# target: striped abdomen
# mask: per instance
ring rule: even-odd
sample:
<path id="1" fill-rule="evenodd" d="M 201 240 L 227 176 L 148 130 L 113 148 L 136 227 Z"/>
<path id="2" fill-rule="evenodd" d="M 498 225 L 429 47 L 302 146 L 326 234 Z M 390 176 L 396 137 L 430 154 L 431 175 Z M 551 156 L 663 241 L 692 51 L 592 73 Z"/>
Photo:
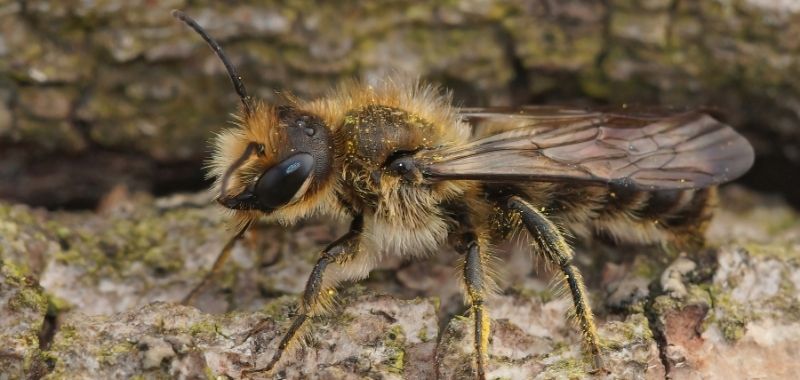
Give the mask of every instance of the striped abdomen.
<path id="1" fill-rule="evenodd" d="M 522 190 L 534 204 L 558 225 L 575 235 L 582 238 L 596 237 L 607 238 L 619 243 L 640 244 L 651 244 L 661 242 L 669 242 L 680 246 L 702 242 L 703 234 L 712 216 L 712 211 L 716 201 L 716 187 L 688 190 L 631 191 L 620 187 L 592 186 L 583 186 L 573 183 L 549 183 L 527 186 Z"/>

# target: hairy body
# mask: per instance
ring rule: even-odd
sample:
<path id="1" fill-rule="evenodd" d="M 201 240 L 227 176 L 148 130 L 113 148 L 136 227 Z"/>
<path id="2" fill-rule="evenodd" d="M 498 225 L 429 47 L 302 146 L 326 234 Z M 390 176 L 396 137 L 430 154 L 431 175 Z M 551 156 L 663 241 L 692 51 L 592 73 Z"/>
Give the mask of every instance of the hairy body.
<path id="1" fill-rule="evenodd" d="M 436 252 L 445 244 L 454 244 L 466 257 L 467 247 L 473 241 L 483 248 L 478 261 L 471 285 L 465 284 L 467 302 L 480 301 L 483 320 L 477 323 L 476 332 L 484 342 L 476 351 L 487 354 L 489 319 L 483 305 L 486 294 L 494 288 L 488 263 L 492 261 L 486 248 L 513 235 L 526 234 L 528 229 L 517 210 L 506 205 L 515 196 L 553 222 L 556 232 L 584 238 L 598 236 L 625 243 L 682 245 L 700 242 L 715 199 L 715 188 L 642 191 L 614 185 L 574 182 L 532 182 L 516 183 L 469 180 L 430 181 L 408 177 L 391 168 L 391 163 L 401 157 L 429 150 L 462 145 L 482 137 L 537 123 L 536 109 L 528 109 L 529 114 L 508 120 L 475 117 L 488 111 L 464 115 L 449 106 L 449 97 L 438 94 L 433 87 L 422 87 L 415 82 L 387 80 L 375 88 L 354 83 L 341 87 L 324 99 L 310 102 L 290 101 L 286 107 L 293 110 L 289 118 L 305 115 L 326 115 L 324 122 L 331 130 L 325 141 L 331 149 L 332 165 L 324 178 L 315 178 L 316 187 L 307 191 L 296 203 L 273 212 L 266 217 L 289 224 L 304 216 L 318 213 L 336 217 L 361 217 L 358 236 L 348 243 L 347 250 L 324 263 L 324 270 L 312 275 L 301 306 L 309 317 L 329 311 L 331 291 L 342 281 L 363 279 L 386 254 L 415 259 Z M 212 175 L 218 179 L 217 190 L 221 190 L 224 169 L 232 166 L 231 157 L 240 157 L 251 141 L 265 141 L 275 149 L 282 149 L 269 128 L 256 123 L 292 124 L 293 120 L 282 121 L 277 108 L 275 117 L 241 121 L 247 132 L 226 133 L 219 137 Z M 571 251 L 564 245 L 561 252 L 553 252 L 547 244 L 534 237 L 537 252 L 559 266 L 567 265 L 578 282 L 571 291 L 579 306 L 575 311 L 586 335 L 590 352 L 599 354 L 590 310 L 577 269 L 571 265 Z M 237 214 L 239 224 L 246 224 L 263 215 L 253 209 Z M 255 157 L 254 167 L 243 172 L 259 173 L 275 163 Z M 230 192 L 235 193 L 244 188 L 249 179 L 245 176 L 233 180 Z M 299 326 L 286 343 L 287 348 L 303 334 Z"/>
<path id="2" fill-rule="evenodd" d="M 375 87 L 353 83 L 341 87 L 324 99 L 310 102 L 290 101 L 293 108 L 303 113 L 328 115 L 325 121 L 332 131 L 327 142 L 333 149 L 331 176 L 326 183 L 319 178 L 318 190 L 308 192 L 301 201 L 290 207 L 275 211 L 266 218 L 290 225 L 302 217 L 317 214 L 339 217 L 359 212 L 365 214 L 365 227 L 373 256 L 388 253 L 411 257 L 435 251 L 445 242 L 453 223 L 447 206 L 458 199 L 474 208 L 473 217 L 480 218 L 493 237 L 503 238 L 514 232 L 512 226 L 486 216 L 504 194 L 524 194 L 530 202 L 572 235 L 582 238 L 604 235 L 617 242 L 636 244 L 671 242 L 682 244 L 692 239 L 700 240 L 715 201 L 715 187 L 680 190 L 633 190 L 620 186 L 575 182 L 488 183 L 475 180 L 462 180 L 421 183 L 409 181 L 386 168 L 390 160 L 397 156 L 445 146 L 456 146 L 487 135 L 535 123 L 535 119 L 524 119 L 511 123 L 465 118 L 450 106 L 449 98 L 432 87 L 422 87 L 413 81 L 388 80 Z M 210 174 L 217 182 L 213 190 L 219 193 L 224 171 L 244 152 L 251 141 L 273 141 L 268 125 L 276 122 L 272 117 L 239 123 L 250 126 L 245 132 L 228 130 L 218 137 Z M 262 217 L 261 213 L 252 210 L 236 214 L 239 224 Z M 249 178 L 242 177 L 237 185 L 232 185 L 230 193 L 243 189 Z M 274 163 L 265 161 L 251 172 L 257 173 Z M 263 123 L 264 127 L 251 127 Z"/>
<path id="3" fill-rule="evenodd" d="M 519 233 L 528 233 L 535 252 L 563 273 L 559 276 L 570 293 L 585 347 L 596 369 L 602 369 L 601 349 L 580 272 L 572 263 L 572 252 L 563 235 L 567 234 L 587 238 L 597 235 L 624 243 L 685 245 L 700 242 L 715 199 L 715 185 L 737 178 L 751 166 L 753 153 L 749 143 L 727 126 L 700 112 L 686 112 L 674 115 L 614 113 L 544 107 L 516 109 L 454 109 L 450 97 L 415 81 L 387 79 L 371 87 L 355 82 L 341 86 L 320 100 L 304 101 L 290 97 L 277 107 L 258 102 L 249 97 L 240 78 L 217 44 L 196 23 L 179 11 L 173 14 L 197 31 L 221 58 L 242 101 L 237 127 L 224 130 L 216 140 L 214 159 L 209 166 L 218 202 L 232 211 L 239 232 L 224 247 L 209 274 L 187 298 L 189 302 L 225 262 L 234 243 L 256 219 L 264 218 L 290 224 L 316 213 L 351 219 L 350 231 L 324 248 L 310 275 L 293 320 L 266 366 L 244 372 L 272 371 L 283 355 L 302 339 L 308 319 L 331 310 L 333 290 L 341 281 L 362 279 L 387 254 L 413 259 L 437 252 L 446 243 L 463 255 L 462 276 L 465 296 L 474 322 L 475 374 L 484 379 L 487 373 L 490 320 L 485 301 L 493 286 L 490 245 Z M 255 326 L 250 335 L 259 333 L 262 326 Z"/>

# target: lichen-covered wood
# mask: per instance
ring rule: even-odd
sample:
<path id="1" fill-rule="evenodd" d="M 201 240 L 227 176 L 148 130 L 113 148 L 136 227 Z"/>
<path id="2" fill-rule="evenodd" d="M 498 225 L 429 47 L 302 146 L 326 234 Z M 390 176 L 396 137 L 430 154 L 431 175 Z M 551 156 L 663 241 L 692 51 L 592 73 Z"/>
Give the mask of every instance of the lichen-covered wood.
<path id="1" fill-rule="evenodd" d="M 217 376 L 239 378 L 240 370 L 269 361 L 318 252 L 347 226 L 328 220 L 315 220 L 292 229 L 262 224 L 234 247 L 233 258 L 218 281 L 198 299 L 197 308 L 176 305 L 203 275 L 227 236 L 225 217 L 203 194 L 156 199 L 120 194 L 106 201 L 99 214 L 86 212 L 46 212 L 0 202 L 0 360 L 9 378 L 71 378 Z M 708 249 L 686 252 L 664 252 L 659 249 L 612 248 L 601 245 L 577 246 L 576 258 L 587 279 L 590 297 L 597 312 L 600 336 L 607 367 L 618 378 L 784 378 L 800 370 L 790 355 L 800 349 L 800 215 L 781 202 L 730 186 L 722 192 L 722 207 L 710 227 Z M 315 318 L 308 346 L 296 352 L 282 369 L 286 377 L 315 373 L 318 378 L 427 378 L 460 379 L 469 374 L 472 347 L 469 316 L 465 311 L 456 270 L 457 254 L 447 250 L 438 255 L 411 263 L 386 262 L 360 285 L 347 287 L 338 296 L 342 302 L 332 317 Z M 489 298 L 492 321 L 489 378 L 562 378 L 587 376 L 588 363 L 582 362 L 579 330 L 564 317 L 571 303 L 548 286 L 552 272 L 537 265 L 527 248 L 511 245 L 497 248 L 502 293 Z M 255 338 L 243 339 L 251 327 L 265 320 L 266 330 Z"/>
<path id="2" fill-rule="evenodd" d="M 342 79 L 372 80 L 394 72 L 408 72 L 452 89 L 458 103 L 472 106 L 564 102 L 584 104 L 638 103 L 679 107 L 712 106 L 724 113 L 732 124 L 743 129 L 754 142 L 761 157 L 749 178 L 764 188 L 800 168 L 800 63 L 800 8 L 793 3 L 758 0 L 532 1 L 318 2 L 306 1 L 233 2 L 143 1 L 0 1 L 0 197 L 47 206 L 91 206 L 116 184 L 159 192 L 201 186 L 200 165 L 213 132 L 224 126 L 237 101 L 221 65 L 198 38 L 169 16 L 172 8 L 184 8 L 220 40 L 239 68 L 253 94 L 274 100 L 276 88 L 305 97 L 317 96 Z"/>

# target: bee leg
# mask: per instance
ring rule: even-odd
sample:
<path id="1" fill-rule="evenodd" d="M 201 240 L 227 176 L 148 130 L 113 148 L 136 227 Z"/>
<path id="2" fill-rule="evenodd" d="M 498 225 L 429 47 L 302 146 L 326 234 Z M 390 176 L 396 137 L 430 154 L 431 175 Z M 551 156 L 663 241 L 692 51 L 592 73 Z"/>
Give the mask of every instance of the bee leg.
<path id="1" fill-rule="evenodd" d="M 363 216 L 357 215 L 351 223 L 350 229 L 347 233 L 326 247 L 312 270 L 307 282 L 299 307 L 299 313 L 294 319 L 290 327 L 281 340 L 274 355 L 265 367 L 242 371 L 242 375 L 261 372 L 268 372 L 272 370 L 287 350 L 302 336 L 301 331 L 307 320 L 319 313 L 323 309 L 327 299 L 323 291 L 323 275 L 329 264 L 346 262 L 358 252 L 358 245 L 360 236 L 363 230 Z M 248 337 L 255 334 L 251 332 Z M 258 326 L 253 330 L 259 330 Z"/>
<path id="2" fill-rule="evenodd" d="M 246 222 L 239 231 L 228 240 L 215 260 L 211 269 L 203 278 L 200 283 L 193 288 L 184 298 L 181 303 L 185 305 L 189 305 L 192 304 L 197 295 L 210 284 L 219 273 L 230 256 L 232 249 L 235 244 L 245 233 L 251 224 L 251 222 Z"/>
<path id="3" fill-rule="evenodd" d="M 482 380 L 486 378 L 486 368 L 488 361 L 488 351 L 490 328 L 490 320 L 485 304 L 486 287 L 488 279 L 485 269 L 485 259 L 482 254 L 479 242 L 474 232 L 468 232 L 462 235 L 462 241 L 454 246 L 461 253 L 465 255 L 463 274 L 467 296 L 469 300 L 471 312 L 474 320 L 474 344 L 477 378 Z"/>
<path id="4" fill-rule="evenodd" d="M 563 279 L 569 287 L 575 309 L 575 314 L 582 332 L 584 345 L 591 355 L 596 370 L 603 370 L 603 365 L 600 350 L 600 345 L 591 309 L 587 299 L 585 287 L 579 271 L 572 263 L 573 253 L 556 225 L 534 207 L 518 196 L 513 196 L 508 199 L 506 206 L 510 211 L 518 213 L 522 222 L 547 260 L 557 265 L 564 275 Z"/>

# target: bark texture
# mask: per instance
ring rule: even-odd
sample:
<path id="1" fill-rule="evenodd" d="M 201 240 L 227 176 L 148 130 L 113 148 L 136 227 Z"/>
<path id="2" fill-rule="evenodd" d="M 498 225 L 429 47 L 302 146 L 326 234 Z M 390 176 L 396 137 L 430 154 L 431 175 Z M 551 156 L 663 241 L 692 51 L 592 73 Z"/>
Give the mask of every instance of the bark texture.
<path id="1" fill-rule="evenodd" d="M 240 378 L 240 370 L 266 364 L 276 346 L 321 247 L 345 230 L 345 224 L 320 219 L 292 229 L 261 224 L 237 245 L 220 279 L 200 297 L 195 308 L 176 304 L 203 275 L 227 237 L 224 216 L 216 207 L 205 206 L 204 195 L 158 198 L 122 196 L 119 191 L 114 201 L 107 200 L 100 214 L 84 212 L 47 212 L 20 205 L 0 204 L 0 362 L 4 379 L 33 378 L 64 379 L 89 378 Z M 722 207 L 709 230 L 709 248 L 692 252 L 665 252 L 659 249 L 612 248 L 596 245 L 578 247 L 577 255 L 599 322 L 601 341 L 609 379 L 670 379 L 792 378 L 800 369 L 793 355 L 800 350 L 800 215 L 781 202 L 733 187 L 723 193 Z M 278 375 L 289 378 L 348 379 L 352 378 L 461 379 L 471 377 L 472 321 L 463 308 L 454 252 L 444 250 L 433 258 L 407 263 L 387 261 L 360 285 L 344 287 L 338 296 L 341 301 L 333 316 L 314 318 L 307 345 L 287 357 Z M 586 372 L 590 368 L 581 356 L 579 330 L 566 317 L 571 302 L 549 286 L 551 271 L 537 267 L 528 247 L 511 245 L 498 248 L 501 292 L 488 301 L 492 324 L 489 371 L 491 379 L 551 379 L 600 377 Z M 263 333 L 245 340 L 248 330 L 260 322 L 265 322 Z"/>
<path id="2" fill-rule="evenodd" d="M 272 100 L 276 88 L 305 97 L 317 97 L 342 79 L 373 80 L 394 72 L 408 72 L 452 89 L 458 103 L 473 106 L 548 103 L 608 104 L 635 103 L 681 107 L 711 106 L 721 111 L 755 143 L 760 159 L 747 181 L 755 187 L 782 191 L 798 203 L 798 178 L 787 175 L 800 169 L 800 7 L 793 1 L 742 0 L 480 1 L 343 1 L 318 3 L 309 1 L 226 2 L 170 1 L 76 1 L 0 0 L 0 197 L 42 206 L 90 207 L 117 184 L 158 193 L 202 187 L 201 163 L 206 153 L 206 141 L 223 126 L 237 103 L 220 63 L 194 34 L 170 17 L 170 8 L 183 8 L 219 39 L 242 73 L 252 93 Z"/>

